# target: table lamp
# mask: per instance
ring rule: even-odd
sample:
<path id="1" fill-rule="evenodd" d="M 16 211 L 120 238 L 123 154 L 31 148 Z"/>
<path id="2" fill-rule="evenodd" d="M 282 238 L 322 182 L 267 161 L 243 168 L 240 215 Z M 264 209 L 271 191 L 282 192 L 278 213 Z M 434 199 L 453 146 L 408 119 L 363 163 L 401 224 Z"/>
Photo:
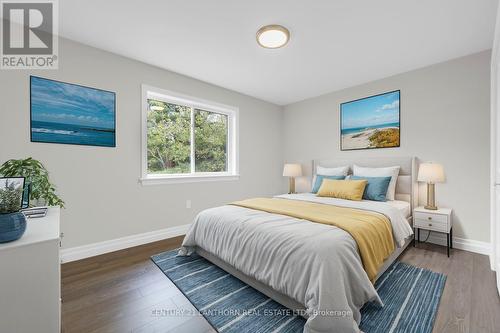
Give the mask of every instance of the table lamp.
<path id="1" fill-rule="evenodd" d="M 298 177 L 302 175 L 302 169 L 300 164 L 285 164 L 284 167 L 283 172 L 283 176 L 288 177 L 289 177 L 289 192 L 287 193 L 291 194 L 295 193 L 295 177 Z"/>
<path id="2" fill-rule="evenodd" d="M 434 163 L 422 163 L 419 168 L 418 177 L 418 181 L 427 183 L 427 205 L 423 208 L 430 210 L 436 210 L 438 209 L 435 204 L 435 183 L 440 183 L 445 181 L 445 176 L 444 171 L 442 165 Z"/>

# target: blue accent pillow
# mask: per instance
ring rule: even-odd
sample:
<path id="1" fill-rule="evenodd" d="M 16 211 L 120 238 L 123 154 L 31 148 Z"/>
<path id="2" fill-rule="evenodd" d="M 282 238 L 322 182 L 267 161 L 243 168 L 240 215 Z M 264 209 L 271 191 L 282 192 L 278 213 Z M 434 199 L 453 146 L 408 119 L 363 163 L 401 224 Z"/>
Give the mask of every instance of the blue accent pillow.
<path id="1" fill-rule="evenodd" d="M 386 201 L 386 196 L 391 178 L 392 177 L 369 177 L 355 176 L 351 176 L 350 179 L 355 180 L 367 180 L 368 182 L 365 188 L 363 195 L 363 199 L 367 200 L 378 201 Z"/>
<path id="2" fill-rule="evenodd" d="M 312 191 L 312 193 L 317 193 L 322 184 L 323 180 L 324 179 L 343 180 L 345 179 L 345 176 L 334 176 L 320 175 L 316 175 L 316 177 L 314 185 Z"/>

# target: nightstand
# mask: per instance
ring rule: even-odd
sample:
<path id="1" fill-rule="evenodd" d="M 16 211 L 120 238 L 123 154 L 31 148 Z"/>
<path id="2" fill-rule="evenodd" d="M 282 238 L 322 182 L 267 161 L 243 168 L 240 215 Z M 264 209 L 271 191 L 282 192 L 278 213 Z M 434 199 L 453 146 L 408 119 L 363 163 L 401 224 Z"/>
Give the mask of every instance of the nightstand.
<path id="1" fill-rule="evenodd" d="M 440 208 L 437 210 L 428 210 L 423 207 L 419 207 L 414 210 L 413 219 L 414 227 L 417 231 L 417 241 L 420 242 L 420 229 L 442 233 L 447 233 L 447 254 L 449 258 L 449 248 L 453 248 L 452 243 L 452 217 L 451 219 L 452 210 L 448 208 Z M 414 245 L 415 247 L 415 240 Z"/>

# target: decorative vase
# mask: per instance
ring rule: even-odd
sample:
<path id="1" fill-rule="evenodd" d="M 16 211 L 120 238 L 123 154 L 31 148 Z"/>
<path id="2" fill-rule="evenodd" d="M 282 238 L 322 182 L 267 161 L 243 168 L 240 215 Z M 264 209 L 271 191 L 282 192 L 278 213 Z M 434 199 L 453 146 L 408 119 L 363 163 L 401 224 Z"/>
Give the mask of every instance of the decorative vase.
<path id="1" fill-rule="evenodd" d="M 26 229 L 26 218 L 22 212 L 16 212 L 14 213 L 4 214 L 0 214 L 0 243 L 4 243 L 16 240 L 20 238 L 24 233 Z"/>

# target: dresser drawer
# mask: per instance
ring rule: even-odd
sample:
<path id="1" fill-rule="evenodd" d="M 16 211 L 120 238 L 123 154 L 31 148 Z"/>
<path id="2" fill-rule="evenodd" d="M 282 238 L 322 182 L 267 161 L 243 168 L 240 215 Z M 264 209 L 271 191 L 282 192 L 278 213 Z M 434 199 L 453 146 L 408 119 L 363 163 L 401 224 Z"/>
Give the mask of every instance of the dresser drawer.
<path id="1" fill-rule="evenodd" d="M 422 212 L 415 212 L 414 215 L 415 219 L 423 220 L 427 221 L 431 223 L 442 223 L 447 224 L 448 222 L 448 215 L 434 214 Z"/>
<path id="2" fill-rule="evenodd" d="M 437 219 L 433 218 L 437 215 L 433 215 L 431 219 L 424 219 L 416 217 L 414 221 L 414 227 L 419 228 L 426 229 L 441 232 L 445 232 L 447 233 L 449 231 L 448 226 L 448 224 L 446 216 L 444 221 L 441 220 L 443 219 Z"/>

